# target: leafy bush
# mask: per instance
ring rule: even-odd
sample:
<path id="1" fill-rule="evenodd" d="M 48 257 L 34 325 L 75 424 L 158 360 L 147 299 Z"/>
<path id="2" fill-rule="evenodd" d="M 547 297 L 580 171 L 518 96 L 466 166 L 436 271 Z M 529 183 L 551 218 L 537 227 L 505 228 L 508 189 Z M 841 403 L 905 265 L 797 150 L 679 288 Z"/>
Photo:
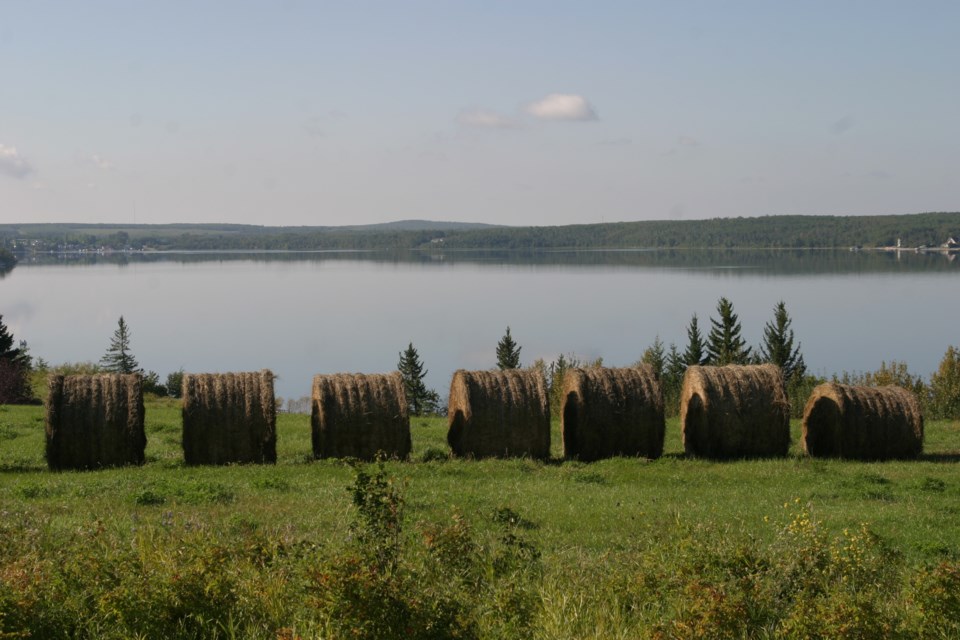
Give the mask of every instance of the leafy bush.
<path id="1" fill-rule="evenodd" d="M 941 362 L 937 371 L 932 374 L 930 384 L 930 412 L 935 417 L 960 420 L 960 347 L 949 346 Z"/>

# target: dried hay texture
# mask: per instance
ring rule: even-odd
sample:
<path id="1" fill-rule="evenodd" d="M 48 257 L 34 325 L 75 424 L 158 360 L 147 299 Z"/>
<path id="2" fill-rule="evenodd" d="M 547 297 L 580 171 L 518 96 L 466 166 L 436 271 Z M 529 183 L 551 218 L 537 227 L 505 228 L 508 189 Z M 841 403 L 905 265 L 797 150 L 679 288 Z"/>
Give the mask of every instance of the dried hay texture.
<path id="1" fill-rule="evenodd" d="M 188 465 L 243 463 L 274 463 L 276 459 L 276 414 L 273 382 L 275 377 L 268 369 L 257 372 L 213 374 L 184 374 L 182 386 L 183 410 L 183 445 L 185 461 Z"/>
<path id="2" fill-rule="evenodd" d="M 767 364 L 746 366 L 734 365 L 720 367 L 708 366 L 690 366 L 685 374 L 681 394 L 680 418 L 685 451 L 689 454 L 716 459 L 755 457 L 786 456 L 790 443 L 789 417 L 790 408 L 781 371 L 776 365 Z"/>
<path id="3" fill-rule="evenodd" d="M 146 439 L 144 428 L 144 409 L 141 376 L 136 374 L 99 374 L 95 375 L 52 375 L 49 379 L 49 392 L 46 404 L 46 456 L 50 470 L 93 469 L 104 467 L 143 464 Z"/>
<path id="4" fill-rule="evenodd" d="M 389 457 L 407 459 L 411 449 L 411 440 L 408 407 L 402 377 L 398 371 L 388 374 L 350 374 L 318 375 L 314 377 L 312 389 L 312 438 L 314 457 L 319 458 L 340 458 L 349 457 L 371 460 L 381 451 Z"/>
<path id="5" fill-rule="evenodd" d="M 506 457 L 527 456 L 544 459 L 550 456 L 550 416 L 546 382 L 540 370 L 517 369 L 500 371 L 456 371 L 452 377 L 448 409 L 448 442 L 455 455 L 478 457 Z"/>
<path id="6" fill-rule="evenodd" d="M 636 368 L 576 368 L 568 370 L 563 377 L 562 413 L 561 422 L 565 457 L 588 461 L 617 456 L 657 458 L 662 456 L 665 430 L 664 405 L 661 387 L 651 366 L 644 365 Z"/>
<path id="7" fill-rule="evenodd" d="M 864 460 L 910 459 L 919 457 L 923 448 L 924 429 L 922 412 L 916 394 L 898 386 L 868 387 L 826 383 L 818 386 L 813 390 L 805 406 L 803 419 L 802 438 L 804 450 L 813 457 L 835 457 Z"/>

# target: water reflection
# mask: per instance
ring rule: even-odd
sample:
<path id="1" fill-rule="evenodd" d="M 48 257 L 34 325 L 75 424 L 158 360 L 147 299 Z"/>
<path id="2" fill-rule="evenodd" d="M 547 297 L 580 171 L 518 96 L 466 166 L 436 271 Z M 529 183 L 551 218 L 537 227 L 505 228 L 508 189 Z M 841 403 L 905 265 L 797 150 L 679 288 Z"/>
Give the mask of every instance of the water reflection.
<path id="1" fill-rule="evenodd" d="M 913 372 L 926 375 L 935 369 L 948 344 L 957 344 L 956 319 L 960 314 L 960 297 L 955 295 L 960 265 L 940 255 L 832 251 L 561 251 L 515 253 L 511 252 L 370 252 L 87 255 L 25 259 L 0 282 L 0 312 L 17 338 L 28 340 L 33 354 L 52 362 L 100 360 L 121 313 L 132 329 L 132 349 L 143 367 L 165 375 L 182 367 L 191 372 L 273 369 L 279 376 L 277 392 L 286 398 L 307 395 L 314 373 L 389 371 L 396 367 L 399 352 L 412 340 L 430 371 L 426 383 L 445 395 L 454 369 L 490 368 L 495 362 L 495 346 L 508 324 L 522 348 L 522 363 L 569 353 L 619 366 L 633 364 L 656 338 L 684 347 L 689 319 L 695 312 L 706 329 L 721 295 L 733 301 L 748 342 L 756 346 L 778 300 L 785 301 L 808 366 L 816 373 L 876 369 L 882 360 L 905 360 Z"/>
<path id="2" fill-rule="evenodd" d="M 368 261 L 374 263 L 401 265 L 434 265 L 451 264 L 558 267 L 568 269 L 599 267 L 604 268 L 676 269 L 705 270 L 730 269 L 784 275 L 875 273 L 957 272 L 960 268 L 955 252 L 871 251 L 783 249 L 658 250 L 625 250 L 461 251 L 439 250 L 371 251 L 320 251 L 298 252 L 276 251 L 252 252 L 158 252 L 59 254 L 43 254 L 24 257 L 21 263 L 33 266 L 114 264 L 119 265 L 170 262 L 182 264 L 247 261 L 262 262 L 309 262 Z"/>

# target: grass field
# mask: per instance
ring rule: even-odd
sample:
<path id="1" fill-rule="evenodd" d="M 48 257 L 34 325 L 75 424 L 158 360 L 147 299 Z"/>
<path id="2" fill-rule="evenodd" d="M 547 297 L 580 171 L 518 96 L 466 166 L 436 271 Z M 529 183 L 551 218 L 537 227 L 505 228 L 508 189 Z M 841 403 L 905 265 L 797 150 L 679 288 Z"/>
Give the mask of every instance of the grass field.
<path id="1" fill-rule="evenodd" d="M 677 421 L 668 421 L 665 456 L 658 460 L 616 459 L 587 464 L 560 461 L 560 437 L 555 424 L 552 461 L 447 459 L 444 419 L 412 419 L 413 462 L 358 467 L 335 461 L 312 461 L 309 416 L 279 415 L 276 466 L 184 467 L 181 460 L 179 404 L 155 400 L 147 404 L 147 464 L 142 467 L 79 473 L 52 473 L 45 469 L 42 407 L 0 406 L 0 637 L 505 637 L 564 638 L 584 637 L 959 637 L 960 615 L 960 422 L 928 422 L 924 457 L 921 461 L 877 463 L 811 460 L 796 452 L 799 424 L 793 424 L 794 450 L 788 459 L 714 462 L 684 458 Z"/>

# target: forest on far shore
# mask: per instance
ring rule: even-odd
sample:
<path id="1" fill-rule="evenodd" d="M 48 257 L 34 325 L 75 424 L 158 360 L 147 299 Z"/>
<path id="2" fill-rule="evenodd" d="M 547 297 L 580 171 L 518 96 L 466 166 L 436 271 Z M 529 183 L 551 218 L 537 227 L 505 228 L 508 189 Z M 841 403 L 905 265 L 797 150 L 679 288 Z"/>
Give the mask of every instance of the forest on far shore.
<path id="1" fill-rule="evenodd" d="M 488 249 L 511 250 L 586 248 L 869 248 L 895 246 L 899 240 L 904 248 L 935 248 L 960 235 L 960 213 L 939 212 L 901 215 L 871 216 L 833 216 L 801 215 L 630 222 L 532 227 L 512 227 L 421 221 L 409 221 L 354 227 L 274 227 L 251 225 L 185 224 L 143 225 L 89 224 L 0 224 L 0 246 L 19 254 L 38 252 L 153 250 L 218 251 L 358 249 Z"/>

